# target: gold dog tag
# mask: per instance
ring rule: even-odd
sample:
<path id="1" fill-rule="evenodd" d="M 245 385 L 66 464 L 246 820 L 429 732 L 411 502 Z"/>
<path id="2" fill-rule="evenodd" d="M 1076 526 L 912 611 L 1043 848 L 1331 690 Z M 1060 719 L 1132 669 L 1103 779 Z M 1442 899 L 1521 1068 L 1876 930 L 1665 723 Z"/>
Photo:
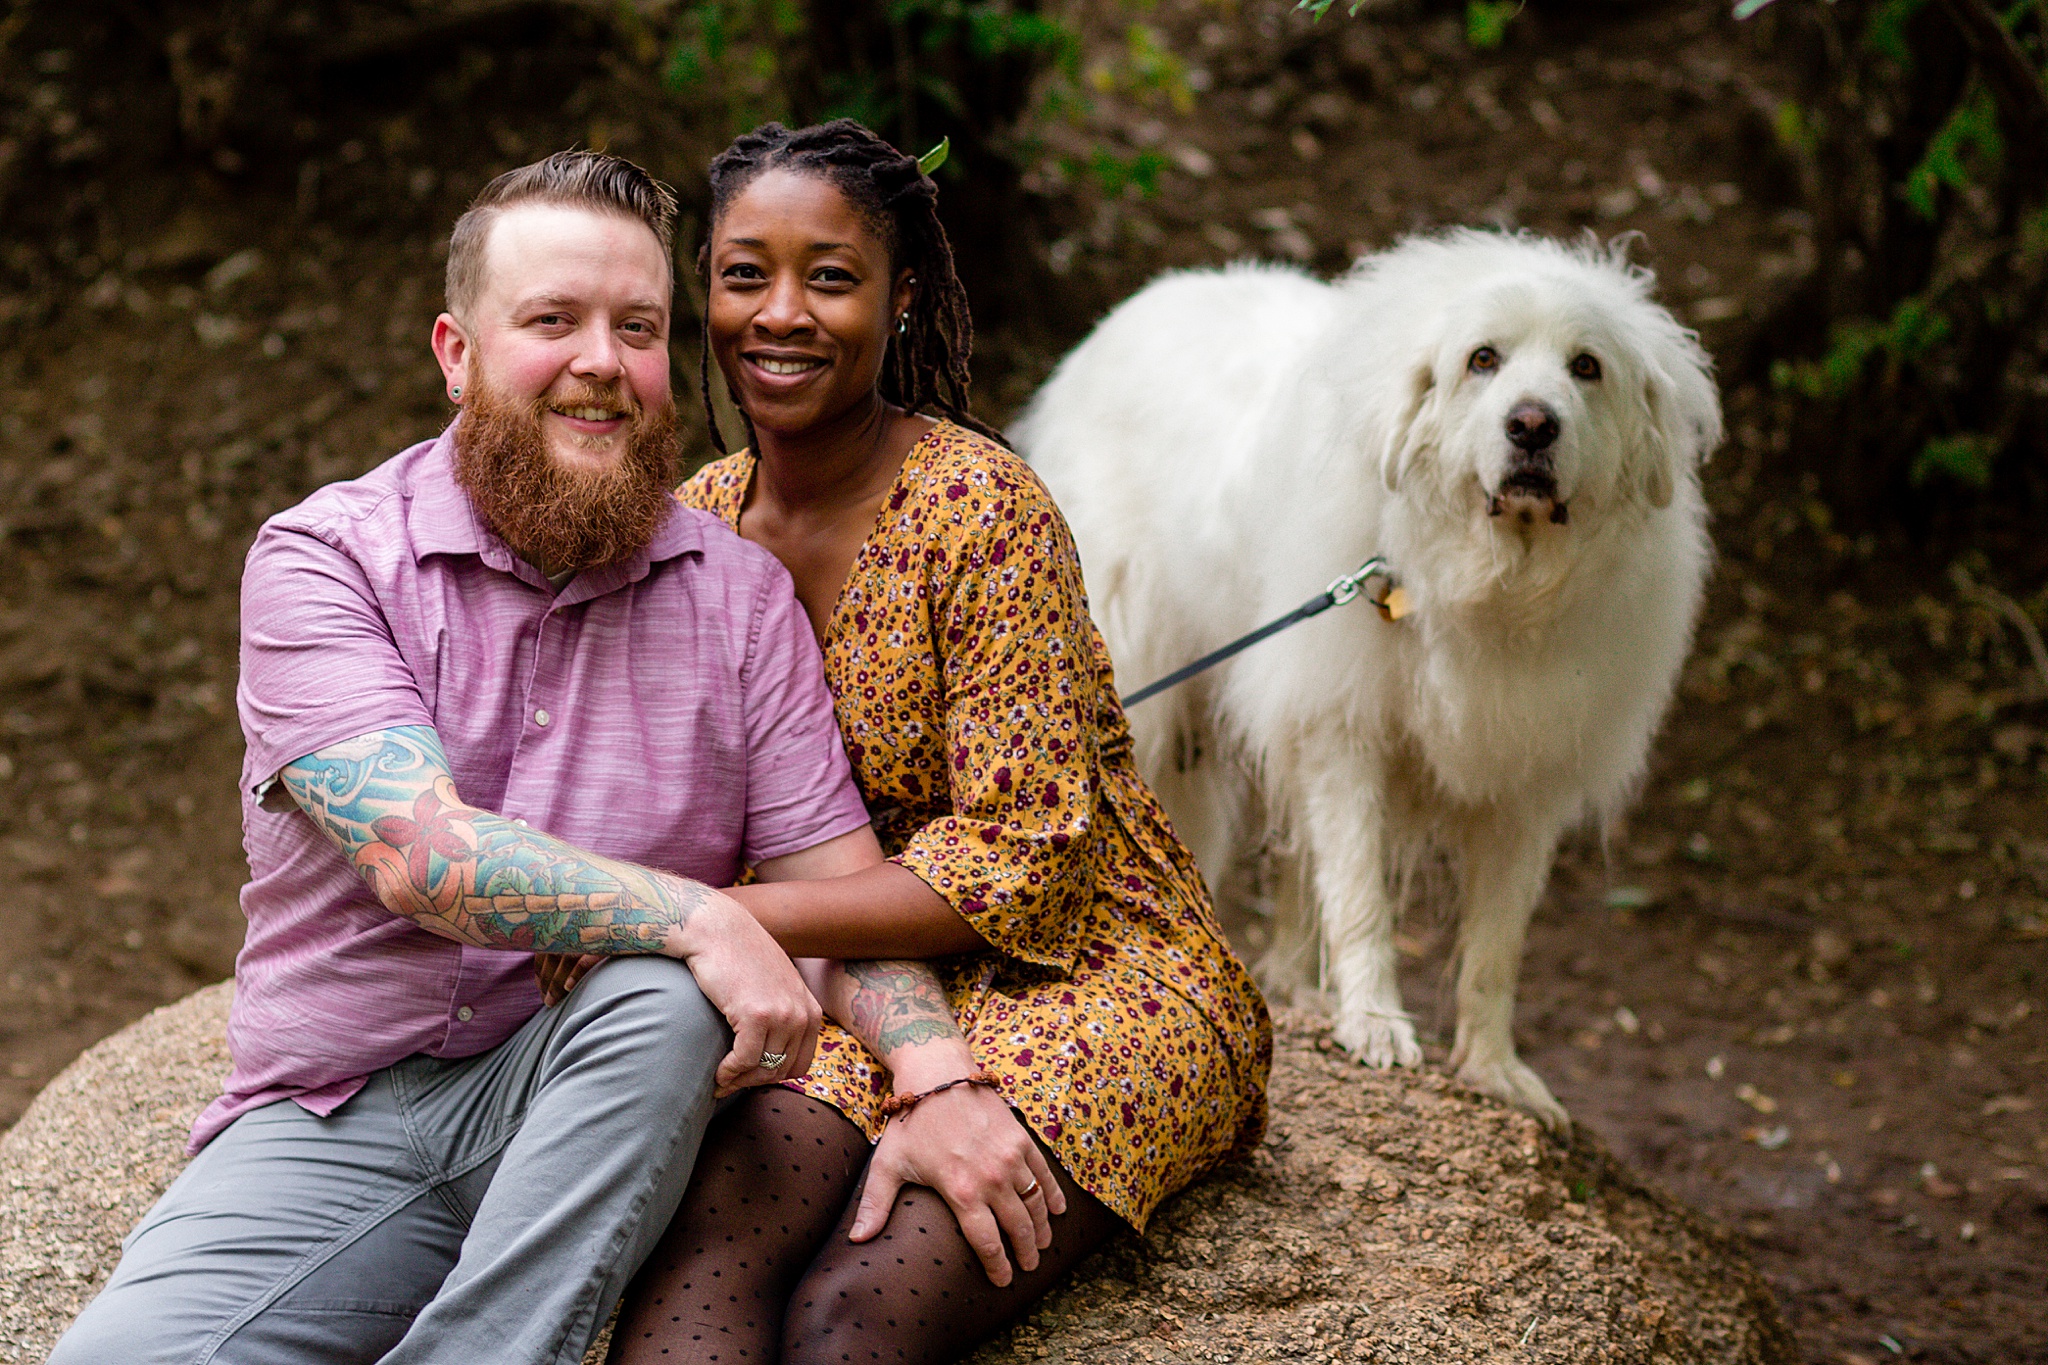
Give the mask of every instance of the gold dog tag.
<path id="1" fill-rule="evenodd" d="M 1409 607 L 1408 599 L 1404 589 L 1397 585 L 1390 584 L 1381 595 L 1374 599 L 1374 604 L 1384 619 L 1390 622 L 1398 621 L 1408 613 Z"/>

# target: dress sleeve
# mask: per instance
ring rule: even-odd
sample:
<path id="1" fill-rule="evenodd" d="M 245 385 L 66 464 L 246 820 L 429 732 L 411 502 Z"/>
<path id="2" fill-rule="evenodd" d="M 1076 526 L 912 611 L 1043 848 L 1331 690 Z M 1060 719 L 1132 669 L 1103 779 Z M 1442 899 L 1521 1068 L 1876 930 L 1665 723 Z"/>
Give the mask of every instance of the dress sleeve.
<path id="1" fill-rule="evenodd" d="M 262 529 L 250 551 L 242 578 L 240 662 L 237 705 L 245 736 L 244 787 L 262 801 L 281 767 L 333 744 L 382 729 L 433 724 L 433 718 L 400 651 L 369 576 L 357 559 L 311 531 L 270 523 Z"/>
<path id="2" fill-rule="evenodd" d="M 1096 686 L 1078 556 L 1061 515 L 1033 474 L 1018 465 L 942 478 L 933 519 L 940 524 L 924 549 L 932 590 L 932 634 L 942 676 L 952 814 L 923 826 L 895 859 L 931 885 L 995 948 L 1017 959 L 1061 970 L 1071 969 L 1079 950 L 1082 913 L 1091 890 L 1099 768 L 1093 716 Z"/>

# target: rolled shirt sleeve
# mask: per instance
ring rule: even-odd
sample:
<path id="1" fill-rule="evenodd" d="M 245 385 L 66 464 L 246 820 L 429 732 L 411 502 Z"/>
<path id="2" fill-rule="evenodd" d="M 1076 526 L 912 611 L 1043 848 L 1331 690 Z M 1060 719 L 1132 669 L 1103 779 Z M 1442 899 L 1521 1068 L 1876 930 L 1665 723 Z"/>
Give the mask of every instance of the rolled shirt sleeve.
<path id="1" fill-rule="evenodd" d="M 747 731 L 745 861 L 750 865 L 810 848 L 866 825 L 869 819 L 847 762 L 815 636 L 788 577 L 778 564 L 756 614 L 748 655 L 741 673 Z"/>
<path id="2" fill-rule="evenodd" d="M 927 553 L 944 687 L 952 813 L 917 830 L 896 859 L 932 886 L 996 949 L 1023 961 L 1062 971 L 1071 969 L 1080 947 L 1080 916 L 1092 891 L 1098 765 L 1093 724 L 1097 680 L 1090 658 L 1085 597 L 1069 532 L 1048 493 L 1028 474 L 1023 480 L 994 477 L 964 492 Z"/>
<path id="3" fill-rule="evenodd" d="M 242 582 L 240 664 L 237 701 L 247 743 L 243 783 L 260 801 L 281 767 L 333 744 L 382 729 L 433 725 L 432 714 L 401 654 L 367 573 L 354 557 L 312 531 L 269 523 L 262 528 L 247 558 Z"/>

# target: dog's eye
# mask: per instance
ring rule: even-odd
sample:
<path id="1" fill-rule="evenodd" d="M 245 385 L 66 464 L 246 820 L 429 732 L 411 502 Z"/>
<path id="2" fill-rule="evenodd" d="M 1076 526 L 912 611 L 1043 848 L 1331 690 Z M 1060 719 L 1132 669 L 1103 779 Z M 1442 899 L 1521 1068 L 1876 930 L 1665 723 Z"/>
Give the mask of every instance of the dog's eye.
<path id="1" fill-rule="evenodd" d="M 1602 369 L 1597 358 L 1588 353 L 1582 353 L 1572 359 L 1569 368 L 1572 375 L 1579 379 L 1589 381 L 1601 379 Z"/>
<path id="2" fill-rule="evenodd" d="M 1474 351 L 1468 361 L 1468 368 L 1474 373 L 1485 373 L 1495 371 L 1500 363 L 1500 357 L 1493 348 L 1483 346 Z"/>

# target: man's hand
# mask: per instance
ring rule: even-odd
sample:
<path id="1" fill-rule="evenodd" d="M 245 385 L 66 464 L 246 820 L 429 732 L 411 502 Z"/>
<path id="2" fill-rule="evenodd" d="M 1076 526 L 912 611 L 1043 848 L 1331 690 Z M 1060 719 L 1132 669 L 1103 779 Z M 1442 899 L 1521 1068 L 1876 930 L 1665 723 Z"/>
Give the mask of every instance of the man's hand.
<path id="1" fill-rule="evenodd" d="M 717 1069 L 717 1094 L 722 1097 L 745 1087 L 769 1084 L 806 1073 L 813 1055 L 823 1011 L 788 955 L 745 909 L 723 893 L 710 892 L 685 923 L 672 930 L 664 950 L 684 961 L 709 1001 L 725 1016 L 734 1033 L 734 1047 Z"/>

